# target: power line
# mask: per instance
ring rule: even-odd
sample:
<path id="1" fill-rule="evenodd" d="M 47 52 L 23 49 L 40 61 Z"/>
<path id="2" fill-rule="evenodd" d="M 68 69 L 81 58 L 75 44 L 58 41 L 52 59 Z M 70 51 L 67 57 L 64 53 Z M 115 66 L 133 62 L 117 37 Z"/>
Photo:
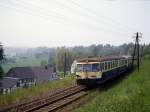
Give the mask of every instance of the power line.
<path id="1" fill-rule="evenodd" d="M 39 12 L 43 14 L 42 15 L 44 15 L 44 18 L 45 18 L 45 15 L 47 19 L 52 19 L 48 17 L 51 17 L 56 18 L 56 19 L 60 21 L 60 20 L 66 23 L 68 23 L 68 22 L 72 24 L 75 24 L 73 23 L 78 24 L 81 26 L 83 25 L 84 26 L 87 28 L 87 25 L 89 29 L 94 28 L 94 30 L 99 30 L 99 31 L 103 30 L 104 32 L 108 33 L 108 30 L 103 29 L 98 26 L 93 25 L 81 22 L 82 21 L 71 20 L 72 18 L 67 17 L 61 14 L 61 15 L 58 13 L 51 11 L 45 9 L 34 5 L 29 3 L 24 2 L 21 3 L 23 4 L 22 7 L 25 9 L 22 10 L 21 8 L 14 7 L 10 7 L 13 8 L 17 11 L 20 11 L 20 9 L 21 9 L 21 13 L 22 12 L 28 13 L 32 15 L 36 15 L 35 14 L 34 12 L 38 12 L 39 14 Z M 25 4 L 29 5 L 29 4 L 33 7 L 32 8 L 28 7 L 30 10 L 28 12 L 27 8 L 26 10 L 27 6 L 25 5 L 24 4 Z M 21 0 L 17 1 L 20 5 L 20 1 Z M 9 7 L 12 5 L 7 5 L 7 7 Z M 53 13 L 57 14 L 55 15 L 51 14 Z M 36 10 L 33 8 L 35 8 L 36 6 Z M 41 16 L 40 14 L 40 17 L 43 17 L 43 16 Z M 39 10 L 37 10 L 37 9 L 41 9 Z M 47 13 L 45 13 L 46 10 Z"/>
<path id="2" fill-rule="evenodd" d="M 61 6 L 64 6 L 62 7 L 67 8 L 72 11 L 74 12 L 76 11 L 72 10 L 73 9 L 69 7 L 65 4 L 62 4 L 62 3 L 55 0 L 55 2 Z M 84 13 L 84 17 L 85 16 L 89 16 L 85 18 L 88 18 L 92 16 L 90 16 L 86 14 L 86 15 Z M 102 28 L 98 26 L 97 25 L 96 30 L 98 27 L 102 30 Z M 69 18 L 68 20 L 73 18 L 66 17 Z M 108 34 L 108 30 L 105 30 L 107 32 Z M 91 28 L 93 25 L 90 25 Z M 83 23 L 82 23 L 79 21 L 82 25 Z M 110 30 L 115 31 L 113 29 Z M 126 34 L 125 32 L 123 35 Z M 85 23 L 84 24 L 85 25 L 87 26 Z M 98 20 L 97 22 L 99 22 Z M 104 32 L 104 28 L 103 30 Z M 122 34 L 121 32 L 120 34 Z M 19 0 L 19 1 L 20 1 L 21 0 Z M 43 9 L 43 8 L 42 7 L 42 9 Z M 65 17 L 65 16 L 64 15 L 64 17 Z M 95 20 L 94 19 L 94 21 L 95 21 Z M 75 22 L 75 21 L 74 20 L 74 22 Z M 118 33 L 118 30 L 117 31 Z"/>
<path id="3" fill-rule="evenodd" d="M 22 6 L 23 8 L 14 7 L 10 4 L 5 4 L 0 2 L 0 5 L 3 7 L 10 8 L 18 12 L 25 13 L 29 15 L 30 15 L 34 16 L 39 17 L 46 20 L 52 20 L 52 18 L 55 18 L 55 20 L 53 21 L 58 22 L 60 23 L 60 21 L 57 21 L 60 20 L 60 18 L 53 15 L 49 15 L 51 14 L 45 16 L 41 16 L 44 14 L 40 15 L 42 14 L 38 14 L 40 13 L 35 11 L 29 10 L 25 7 Z M 62 18 L 61 19 L 62 21 Z M 56 20 L 56 19 L 57 19 L 58 20 Z"/>
<path id="4" fill-rule="evenodd" d="M 101 19 L 101 18 L 98 18 L 98 19 L 97 18 L 95 18 L 95 16 L 93 16 L 93 12 L 92 15 L 90 14 L 90 15 L 88 14 L 90 11 L 86 11 L 86 12 L 84 11 L 84 13 L 78 11 L 73 9 L 74 8 L 66 5 L 67 5 L 59 2 L 57 0 L 54 1 L 57 2 L 59 5 L 62 5 L 64 8 L 68 8 L 69 9 L 69 11 L 73 11 L 73 12 L 76 12 L 78 15 L 80 12 L 81 16 L 84 16 L 86 19 L 95 19 L 93 20 L 94 22 L 100 23 L 100 20 L 99 19 Z M 107 25 L 111 25 L 114 26 L 114 25 L 111 24 L 106 22 L 106 21 L 103 21 L 104 23 L 106 23 L 105 25 L 107 24 Z M 121 32 L 119 32 L 120 31 L 120 28 L 118 30 L 116 30 L 118 33 L 121 33 Z M 85 10 L 84 7 L 81 7 L 79 6 L 79 8 L 83 9 Z M 123 34 L 127 34 L 126 31 L 123 32 Z M 114 31 L 114 27 L 113 27 L 113 29 L 110 30 Z M 74 4 L 75 6 L 77 6 L 77 4 Z M 118 26 L 118 25 L 115 25 L 115 28 L 116 28 L 116 26 Z M 69 0 L 69 2 L 72 2 Z M 94 15 L 96 15 L 94 14 Z M 97 16 L 98 17 L 98 16 Z M 94 18 L 93 18 L 94 17 Z M 119 31 L 118 31 L 119 30 Z"/>
<path id="5" fill-rule="evenodd" d="M 81 3 L 77 3 L 77 0 L 76 1 L 74 0 L 67 0 L 70 2 L 80 8 L 84 10 L 89 13 L 90 13 L 95 16 L 99 18 L 100 19 L 104 18 L 104 20 L 107 20 L 111 22 L 112 23 L 108 23 L 104 22 L 107 24 L 114 25 L 115 24 L 119 24 L 114 26 L 118 26 L 119 25 L 123 27 L 121 28 L 126 27 L 126 29 L 130 29 L 135 31 L 135 29 L 130 27 L 126 25 L 124 25 L 121 23 L 115 20 L 110 17 L 104 15 L 102 12 L 100 14 L 102 15 L 97 14 L 94 10 L 92 10 L 89 8 L 85 7 L 82 5 L 79 4 Z"/>

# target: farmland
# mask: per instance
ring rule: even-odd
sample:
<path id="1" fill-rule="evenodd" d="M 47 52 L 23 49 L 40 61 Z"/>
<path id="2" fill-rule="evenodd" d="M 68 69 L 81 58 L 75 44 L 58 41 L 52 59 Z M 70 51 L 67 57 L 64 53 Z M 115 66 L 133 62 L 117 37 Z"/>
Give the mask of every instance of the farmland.
<path id="1" fill-rule="evenodd" d="M 3 68 L 6 74 L 10 68 L 15 67 L 20 67 L 23 66 L 21 67 L 26 66 L 40 66 L 42 60 L 46 60 L 47 62 L 47 58 L 31 58 L 21 59 L 17 58 L 15 62 L 16 63 L 9 63 L 3 64 Z"/>

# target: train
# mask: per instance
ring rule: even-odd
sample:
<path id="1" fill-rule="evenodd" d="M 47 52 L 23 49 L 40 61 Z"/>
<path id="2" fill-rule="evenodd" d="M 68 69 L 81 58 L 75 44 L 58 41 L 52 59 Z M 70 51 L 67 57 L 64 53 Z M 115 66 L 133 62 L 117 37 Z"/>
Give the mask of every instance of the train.
<path id="1" fill-rule="evenodd" d="M 112 78 L 124 73 L 132 69 L 132 56 L 127 56 L 128 55 L 124 56 L 101 56 L 85 58 L 81 59 L 77 59 L 74 63 L 73 65 L 75 69 L 76 79 L 77 84 L 89 86 L 94 86 L 92 85 L 103 83 L 107 81 L 108 80 L 112 79 Z"/>

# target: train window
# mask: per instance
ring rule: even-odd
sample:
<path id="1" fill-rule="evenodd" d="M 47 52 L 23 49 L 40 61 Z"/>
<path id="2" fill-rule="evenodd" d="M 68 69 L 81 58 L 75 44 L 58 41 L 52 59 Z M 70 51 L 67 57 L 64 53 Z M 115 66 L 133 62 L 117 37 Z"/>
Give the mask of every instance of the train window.
<path id="1" fill-rule="evenodd" d="M 117 61 L 115 59 L 115 67 L 117 67 Z"/>
<path id="2" fill-rule="evenodd" d="M 101 63 L 101 67 L 100 65 L 101 69 L 102 72 L 104 69 L 104 63 Z"/>
<path id="3" fill-rule="evenodd" d="M 107 62 L 105 62 L 105 70 L 107 70 Z"/>
<path id="4" fill-rule="evenodd" d="M 123 67 L 125 63 L 125 60 L 123 60 Z"/>
<path id="5" fill-rule="evenodd" d="M 82 64 L 77 64 L 77 70 L 76 68 L 77 72 L 79 72 L 83 71 L 83 67 Z"/>
<path id="6" fill-rule="evenodd" d="M 115 61 L 113 60 L 112 64 L 112 68 L 115 68 Z"/>
<path id="7" fill-rule="evenodd" d="M 121 66 L 121 60 L 119 60 L 119 66 Z"/>
<path id="8" fill-rule="evenodd" d="M 131 65 L 132 61 L 130 58 L 130 63 Z"/>
<path id="9" fill-rule="evenodd" d="M 120 67 L 120 61 L 122 60 L 118 60 L 118 67 Z"/>
<path id="10" fill-rule="evenodd" d="M 115 67 L 117 67 L 117 60 L 115 60 Z"/>
<path id="11" fill-rule="evenodd" d="M 121 60 L 121 67 L 123 64 L 123 60 Z"/>
<path id="12" fill-rule="evenodd" d="M 113 68 L 115 68 L 115 59 L 113 62 Z"/>
<path id="13" fill-rule="evenodd" d="M 92 70 L 93 72 L 97 72 L 100 71 L 100 64 L 98 63 L 94 64 L 92 64 Z"/>
<path id="14" fill-rule="evenodd" d="M 127 60 L 124 60 L 124 65 L 126 65 L 127 64 Z"/>
<path id="15" fill-rule="evenodd" d="M 127 65 L 127 60 L 125 60 L 125 65 Z"/>
<path id="16" fill-rule="evenodd" d="M 112 69 L 112 60 L 110 63 L 110 69 Z"/>
<path id="17" fill-rule="evenodd" d="M 112 68 L 111 67 L 111 62 L 108 62 L 108 69 Z"/>
<path id="18" fill-rule="evenodd" d="M 92 65 L 90 64 L 83 64 L 83 71 L 87 71 L 85 72 L 90 71 L 88 72 L 92 71 Z"/>
<path id="19" fill-rule="evenodd" d="M 115 68 L 115 61 L 113 59 L 113 68 Z"/>
<path id="20" fill-rule="evenodd" d="M 114 68 L 114 61 L 112 61 L 111 69 L 112 68 Z"/>

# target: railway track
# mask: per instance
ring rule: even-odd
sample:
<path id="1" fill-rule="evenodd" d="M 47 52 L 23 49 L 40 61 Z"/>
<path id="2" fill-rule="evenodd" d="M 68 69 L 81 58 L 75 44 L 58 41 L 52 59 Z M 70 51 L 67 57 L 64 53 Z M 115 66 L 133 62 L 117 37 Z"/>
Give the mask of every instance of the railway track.
<path id="1" fill-rule="evenodd" d="M 69 87 L 63 90 L 58 91 L 49 96 L 44 98 L 38 99 L 28 102 L 22 103 L 17 105 L 13 105 L 2 109 L 0 109 L 0 112 L 34 112 L 32 111 L 39 112 L 50 112 L 60 108 L 78 99 L 87 94 L 88 93 L 82 90 L 85 90 L 85 87 L 83 86 L 76 86 L 78 85 L 70 87 Z"/>

